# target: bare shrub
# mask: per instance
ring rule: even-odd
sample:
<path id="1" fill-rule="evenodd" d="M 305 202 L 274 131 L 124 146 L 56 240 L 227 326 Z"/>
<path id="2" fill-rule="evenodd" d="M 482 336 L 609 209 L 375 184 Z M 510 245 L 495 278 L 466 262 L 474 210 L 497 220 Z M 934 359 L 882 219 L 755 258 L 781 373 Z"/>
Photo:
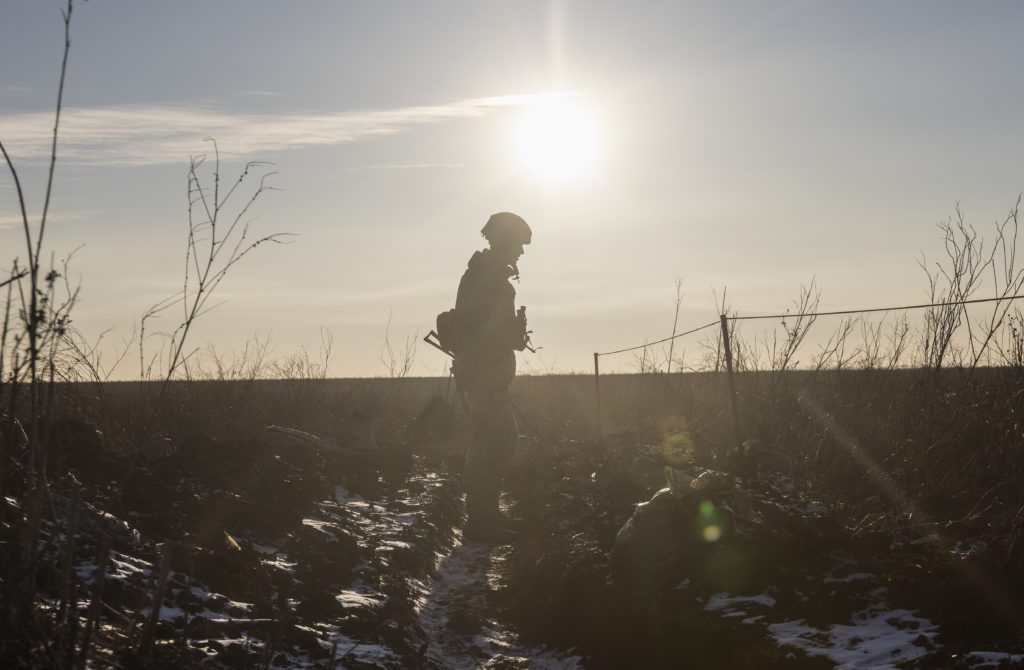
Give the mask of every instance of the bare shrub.
<path id="1" fill-rule="evenodd" d="M 971 298 L 979 287 L 985 272 L 992 263 L 992 254 L 985 258 L 985 244 L 974 228 L 966 223 L 963 212 L 957 203 L 954 217 L 938 223 L 944 238 L 945 262 L 935 264 L 935 269 L 931 271 L 924 256 L 918 263 L 927 276 L 929 302 L 938 305 L 925 311 L 924 328 L 921 337 L 922 365 L 937 370 L 941 369 L 951 352 L 951 343 L 954 335 L 966 316 L 966 306 L 960 303 Z"/>
<path id="2" fill-rule="evenodd" d="M 1014 308 L 1013 312 L 1008 316 L 1000 338 L 996 340 L 995 346 L 1003 363 L 1018 369 L 1024 367 L 1024 312 L 1019 308 Z"/>
<path id="3" fill-rule="evenodd" d="M 859 321 L 859 317 L 844 317 L 837 328 L 820 348 L 814 362 L 814 370 L 821 370 L 829 368 L 839 370 L 849 367 L 850 363 L 855 360 L 860 352 L 860 348 L 854 348 L 853 352 L 848 352 L 849 340 Z"/>
<path id="4" fill-rule="evenodd" d="M 766 353 L 771 363 L 773 371 L 782 372 L 797 364 L 795 357 L 817 318 L 815 314 L 820 303 L 821 291 L 813 278 L 807 286 L 801 285 L 799 296 L 793 303 L 793 315 L 784 317 L 780 323 L 785 335 L 780 342 L 777 336 L 777 331 L 773 330 L 770 349 L 766 344 Z"/>
<path id="5" fill-rule="evenodd" d="M 390 333 L 393 315 L 389 308 L 388 317 L 385 325 L 384 340 L 380 354 L 380 360 L 384 366 L 389 380 L 389 399 L 393 402 L 398 398 L 405 385 L 405 381 L 411 371 L 415 361 L 418 340 L 418 332 L 406 337 L 400 349 L 396 349 L 391 340 Z"/>
<path id="6" fill-rule="evenodd" d="M 666 357 L 662 354 L 653 346 L 649 346 L 646 344 L 640 349 L 633 352 L 634 362 L 634 366 L 637 372 L 641 374 L 653 374 L 660 373 L 664 364 L 666 363 Z"/>
<path id="7" fill-rule="evenodd" d="M 996 236 L 990 256 L 989 265 L 991 271 L 994 296 L 998 299 L 992 303 L 991 311 L 974 323 L 978 331 L 971 330 L 968 322 L 972 352 L 972 370 L 989 352 L 989 347 L 996 338 L 998 333 L 1007 323 L 1007 316 L 1014 303 L 1011 297 L 1020 294 L 1024 287 L 1024 268 L 1018 267 L 1016 248 L 1019 235 L 1019 214 L 1021 202 L 1021 195 L 1017 200 L 1004 220 L 996 225 Z"/>
<path id="8" fill-rule="evenodd" d="M 236 381 L 251 382 L 268 376 L 269 357 L 273 349 L 270 332 L 262 336 L 258 333 L 247 339 L 240 352 L 232 351 L 226 352 L 218 351 L 213 343 L 208 343 L 204 350 L 185 361 L 182 368 L 182 374 L 187 380 L 194 381 L 204 380 L 217 381 Z"/>
<path id="9" fill-rule="evenodd" d="M 907 315 L 904 313 L 892 323 L 887 335 L 886 362 L 886 368 L 892 370 L 898 367 L 907 348 L 910 342 L 910 327 Z"/>
<path id="10" fill-rule="evenodd" d="M 170 382 L 196 351 L 186 349 L 190 334 L 199 317 L 215 307 L 208 302 L 216 289 L 235 265 L 256 248 L 266 243 L 284 243 L 291 234 L 275 233 L 253 239 L 250 235 L 250 223 L 246 218 L 251 208 L 264 193 L 274 189 L 265 182 L 275 172 L 263 172 L 242 205 L 232 215 L 227 208 L 240 188 L 259 171 L 265 170 L 269 163 L 254 160 L 247 164 L 225 193 L 221 193 L 220 156 L 216 142 L 211 139 L 215 159 L 211 175 L 207 177 L 201 173 L 207 157 L 201 156 L 191 158 L 187 179 L 187 227 L 182 290 L 150 307 L 140 321 L 139 348 L 140 377 L 145 381 L 161 379 L 155 402 L 146 397 L 149 419 L 143 426 L 142 433 L 146 433 L 160 413 Z M 156 353 L 146 355 L 147 324 L 173 308 L 181 308 L 180 319 L 172 330 L 156 333 L 162 344 Z"/>
<path id="11" fill-rule="evenodd" d="M 309 351 L 303 344 L 298 352 L 273 361 L 269 365 L 270 370 L 273 377 L 279 379 L 312 380 L 326 380 L 329 374 L 329 367 L 334 347 L 334 336 L 332 330 L 321 325 L 320 332 L 321 345 L 317 357 L 311 356 Z"/>

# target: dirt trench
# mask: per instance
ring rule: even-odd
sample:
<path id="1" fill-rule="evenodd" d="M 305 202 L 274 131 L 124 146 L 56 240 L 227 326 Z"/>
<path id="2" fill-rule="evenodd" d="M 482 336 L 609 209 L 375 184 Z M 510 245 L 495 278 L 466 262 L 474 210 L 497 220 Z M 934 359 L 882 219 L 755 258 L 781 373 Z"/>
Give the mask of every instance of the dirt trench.
<path id="1" fill-rule="evenodd" d="M 74 474 L 83 482 L 80 526 L 75 541 L 73 562 L 78 584 L 77 613 L 85 620 L 98 580 L 101 537 L 112 547 L 102 581 L 105 610 L 91 655 L 96 667 L 173 667 L 408 668 L 534 667 L 549 655 L 554 667 L 575 667 L 573 655 L 550 652 L 539 645 L 522 647 L 513 626 L 494 607 L 494 592 L 508 590 L 508 549 L 461 543 L 462 507 L 459 480 L 439 459 L 414 455 L 398 447 L 325 452 L 260 436 L 247 440 L 223 441 L 200 436 L 178 445 L 163 444 L 131 472 L 116 495 L 110 473 L 124 464 L 98 460 L 78 464 Z M 168 585 L 157 619 L 154 650 L 140 655 L 142 631 L 150 613 L 160 559 L 167 551 L 172 553 Z M 56 566 L 69 547 L 70 498 L 58 497 L 57 523 L 47 525 L 44 550 Z M 60 593 L 59 576 L 52 570 L 42 577 L 53 607 Z"/>

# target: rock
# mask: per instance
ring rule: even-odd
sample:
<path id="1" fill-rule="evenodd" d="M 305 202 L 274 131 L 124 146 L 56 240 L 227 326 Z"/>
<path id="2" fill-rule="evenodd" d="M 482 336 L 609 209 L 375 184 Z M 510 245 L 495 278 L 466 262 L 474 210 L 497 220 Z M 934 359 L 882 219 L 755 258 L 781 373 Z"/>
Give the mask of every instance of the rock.
<path id="1" fill-rule="evenodd" d="M 658 585 L 678 580 L 687 575 L 688 566 L 711 546 L 728 538 L 735 528 L 735 514 L 714 492 L 732 479 L 720 473 L 705 471 L 685 485 L 678 470 L 669 476 L 671 486 L 661 489 L 648 501 L 637 505 L 633 513 L 617 534 L 611 556 L 612 566 L 617 576 L 628 581 L 640 577 Z"/>

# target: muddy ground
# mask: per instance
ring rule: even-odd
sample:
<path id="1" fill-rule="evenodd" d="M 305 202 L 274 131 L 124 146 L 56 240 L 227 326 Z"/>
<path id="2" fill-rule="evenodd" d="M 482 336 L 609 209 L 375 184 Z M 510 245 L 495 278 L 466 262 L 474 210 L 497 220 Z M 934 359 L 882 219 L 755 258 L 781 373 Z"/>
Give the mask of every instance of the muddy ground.
<path id="1" fill-rule="evenodd" d="M 693 533 L 703 497 L 662 494 L 640 529 L 612 556 L 617 534 L 641 504 L 665 487 L 666 448 L 625 431 L 587 440 L 524 434 L 502 504 L 529 524 L 516 544 L 495 547 L 461 541 L 460 438 L 444 439 L 422 426 L 386 440 L 330 436 L 334 449 L 278 432 L 254 431 L 245 439 L 216 439 L 199 433 L 154 444 L 133 464 L 107 454 L 88 423 L 65 423 L 53 461 L 70 474 L 58 480 L 45 549 L 53 567 L 39 575 L 46 607 L 56 608 L 62 591 L 61 561 L 71 551 L 80 620 L 87 620 L 102 575 L 101 615 L 90 662 L 93 667 L 522 668 L 819 668 L 836 667 L 967 668 L 1024 666 L 1016 572 L 1006 567 L 1005 546 L 992 541 L 986 526 L 940 527 L 912 518 L 877 526 L 858 510 L 817 499 L 782 469 L 762 462 L 715 499 L 735 510 L 722 534 Z M 163 556 L 170 553 L 170 571 L 151 650 L 141 647 Z M 81 518 L 72 548 L 67 531 L 76 486 Z M 676 476 L 698 476 L 704 469 L 690 462 Z M 5 516 L 17 514 L 18 499 L 7 498 Z M 105 571 L 98 568 L 105 543 L 111 548 Z"/>

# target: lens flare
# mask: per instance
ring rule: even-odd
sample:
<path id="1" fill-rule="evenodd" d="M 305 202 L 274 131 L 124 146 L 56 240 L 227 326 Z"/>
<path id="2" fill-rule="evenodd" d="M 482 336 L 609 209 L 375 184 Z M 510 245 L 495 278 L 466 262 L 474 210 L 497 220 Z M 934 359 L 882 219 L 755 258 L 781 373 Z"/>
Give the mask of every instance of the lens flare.
<path id="1" fill-rule="evenodd" d="M 698 510 L 699 524 L 701 528 L 701 534 L 704 540 L 708 542 L 716 542 L 721 539 L 724 534 L 724 516 L 713 501 L 705 499 L 700 502 L 698 506 Z"/>
<path id="2" fill-rule="evenodd" d="M 686 419 L 678 416 L 672 416 L 662 422 L 661 428 L 662 440 L 662 452 L 665 459 L 669 464 L 679 467 L 691 461 L 694 449 L 694 443 L 690 433 Z"/>
<path id="3" fill-rule="evenodd" d="M 702 533 L 705 541 L 710 542 L 716 542 L 721 538 L 722 534 L 721 528 L 718 526 L 713 524 L 704 528 Z"/>

